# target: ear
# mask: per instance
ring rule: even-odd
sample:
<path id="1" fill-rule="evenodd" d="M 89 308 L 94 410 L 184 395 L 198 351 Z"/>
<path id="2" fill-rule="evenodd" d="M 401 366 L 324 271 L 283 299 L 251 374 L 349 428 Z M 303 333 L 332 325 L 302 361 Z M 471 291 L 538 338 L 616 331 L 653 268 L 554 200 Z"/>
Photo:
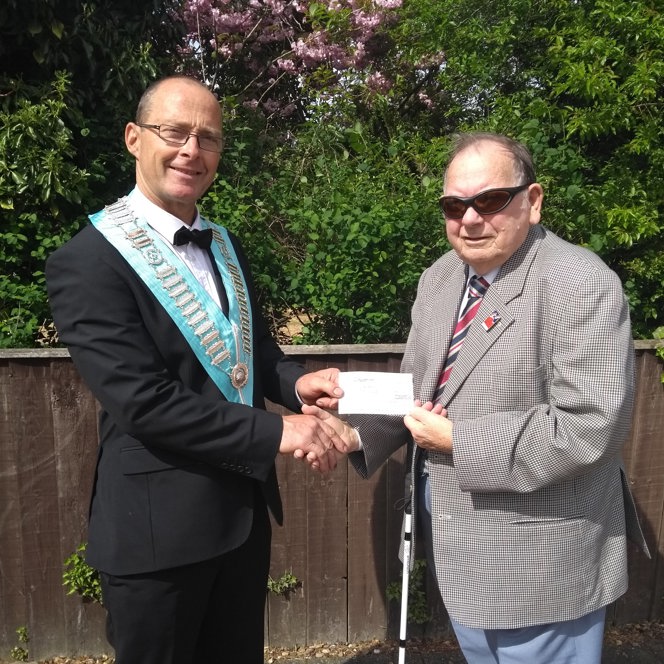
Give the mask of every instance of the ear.
<path id="1" fill-rule="evenodd" d="M 530 208 L 529 224 L 536 225 L 540 220 L 544 194 L 541 185 L 537 183 L 535 183 L 529 186 L 528 197 Z"/>
<path id="2" fill-rule="evenodd" d="M 134 122 L 129 122 L 125 128 L 125 143 L 128 151 L 137 159 L 140 151 L 140 129 Z"/>

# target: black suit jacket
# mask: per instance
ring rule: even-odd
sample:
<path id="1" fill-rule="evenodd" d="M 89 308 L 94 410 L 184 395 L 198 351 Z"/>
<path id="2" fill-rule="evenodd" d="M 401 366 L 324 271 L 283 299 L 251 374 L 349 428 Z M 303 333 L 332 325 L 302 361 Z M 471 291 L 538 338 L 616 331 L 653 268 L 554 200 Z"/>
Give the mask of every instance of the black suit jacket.
<path id="1" fill-rule="evenodd" d="M 55 324 L 77 368 L 101 406 L 99 455 L 90 507 L 88 562 L 94 567 L 109 574 L 124 575 L 154 571 L 209 559 L 239 546 L 247 538 L 252 522 L 254 491 L 258 483 L 276 520 L 281 524 L 282 514 L 274 464 L 282 433 L 282 417 L 264 410 L 264 397 L 296 411 L 300 409 L 293 384 L 305 369 L 285 356 L 271 336 L 256 304 L 249 268 L 236 238 L 231 237 L 249 288 L 254 324 L 254 407 L 228 402 L 203 368 L 175 324 L 137 274 L 100 232 L 90 225 L 50 256 L 46 266 L 47 286 Z"/>

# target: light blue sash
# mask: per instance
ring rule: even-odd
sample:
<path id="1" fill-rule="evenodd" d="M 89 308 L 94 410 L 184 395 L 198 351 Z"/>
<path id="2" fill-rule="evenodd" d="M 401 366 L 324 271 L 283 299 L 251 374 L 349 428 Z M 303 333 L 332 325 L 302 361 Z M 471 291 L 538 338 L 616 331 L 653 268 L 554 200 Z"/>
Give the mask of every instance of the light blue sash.
<path id="1" fill-rule="evenodd" d="M 124 198 L 120 198 L 117 202 L 90 216 L 91 222 L 115 247 L 145 283 L 171 317 L 214 382 L 229 401 L 251 405 L 253 400 L 252 319 L 246 284 L 235 251 L 225 228 L 201 219 L 203 226 L 213 231 L 212 251 L 226 290 L 229 304 L 228 319 L 192 273 L 175 254 L 173 247 L 167 242 L 143 220 L 136 217 Z"/>

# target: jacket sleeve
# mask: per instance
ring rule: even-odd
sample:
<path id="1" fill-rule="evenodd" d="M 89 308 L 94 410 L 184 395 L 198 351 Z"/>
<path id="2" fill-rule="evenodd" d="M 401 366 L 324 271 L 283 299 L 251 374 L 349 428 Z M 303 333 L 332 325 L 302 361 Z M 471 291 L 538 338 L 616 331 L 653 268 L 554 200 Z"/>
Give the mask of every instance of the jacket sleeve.
<path id="1" fill-rule="evenodd" d="M 362 450 L 349 455 L 349 460 L 360 476 L 366 479 L 375 473 L 390 456 L 401 447 L 412 440 L 410 434 L 403 421 L 403 417 L 382 415 L 362 416 L 354 415 L 346 418 L 350 425 L 357 429 L 362 441 Z"/>

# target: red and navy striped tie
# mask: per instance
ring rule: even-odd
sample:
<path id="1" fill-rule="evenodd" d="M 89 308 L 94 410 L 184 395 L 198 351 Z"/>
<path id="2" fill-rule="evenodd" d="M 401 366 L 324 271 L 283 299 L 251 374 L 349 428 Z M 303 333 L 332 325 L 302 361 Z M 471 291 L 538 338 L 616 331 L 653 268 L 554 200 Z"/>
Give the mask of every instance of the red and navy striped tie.
<path id="1" fill-rule="evenodd" d="M 490 285 L 484 278 L 474 275 L 470 280 L 468 288 L 468 297 L 464 309 L 461 313 L 455 328 L 444 367 L 434 396 L 434 401 L 439 400 L 445 386 L 449 379 L 454 363 L 458 356 L 461 347 L 470 327 L 471 323 L 481 304 L 482 299 Z"/>

